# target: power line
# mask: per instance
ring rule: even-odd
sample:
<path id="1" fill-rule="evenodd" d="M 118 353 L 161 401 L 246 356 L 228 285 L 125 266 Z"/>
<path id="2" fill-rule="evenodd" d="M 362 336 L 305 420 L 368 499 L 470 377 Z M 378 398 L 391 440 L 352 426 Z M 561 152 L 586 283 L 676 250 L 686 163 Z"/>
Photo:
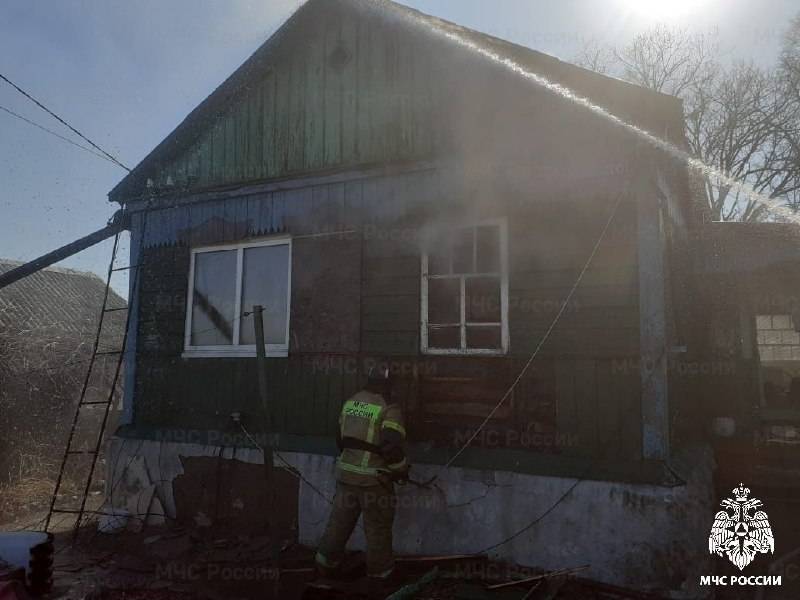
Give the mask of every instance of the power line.
<path id="1" fill-rule="evenodd" d="M 120 166 L 116 162 L 97 152 L 70 139 L 19 114 L 1 105 L 0 104 L 0 109 L 8 114 L 29 124 L 72 145 L 77 147 L 95 156 L 111 163 Z"/>
<path id="2" fill-rule="evenodd" d="M 61 123 L 85 141 L 91 146 L 100 152 L 117 165 L 130 172 L 132 170 L 118 160 L 118 159 L 95 143 L 76 129 L 62 118 L 49 109 L 27 92 L 13 82 L 0 72 L 0 78 L 14 88 L 20 93 Z"/>

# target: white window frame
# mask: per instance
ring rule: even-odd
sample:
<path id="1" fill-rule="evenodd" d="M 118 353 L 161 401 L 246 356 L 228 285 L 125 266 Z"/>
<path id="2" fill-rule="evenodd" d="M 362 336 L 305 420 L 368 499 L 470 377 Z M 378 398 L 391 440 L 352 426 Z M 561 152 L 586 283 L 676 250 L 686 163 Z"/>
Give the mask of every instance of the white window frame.
<path id="1" fill-rule="evenodd" d="M 508 308 L 509 304 L 508 295 L 508 247 L 507 222 L 506 217 L 479 221 L 459 227 L 453 227 L 453 230 L 468 228 L 476 229 L 481 226 L 497 226 L 499 230 L 499 242 L 500 272 L 434 275 L 428 273 L 428 251 L 423 251 L 421 259 L 421 351 L 426 354 L 435 355 L 483 355 L 498 356 L 507 354 L 509 347 Z M 500 313 L 501 349 L 466 348 L 466 326 L 475 327 L 486 326 L 497 327 L 498 323 L 470 323 L 466 321 L 466 303 L 465 282 L 467 278 L 500 277 Z M 459 279 L 460 283 L 460 348 L 441 348 L 429 347 L 428 338 L 428 288 L 430 279 Z M 473 245 L 473 252 L 478 251 Z"/>
<path id="2" fill-rule="evenodd" d="M 191 346 L 191 326 L 192 320 L 195 266 L 196 256 L 202 253 L 233 250 L 237 252 L 235 285 L 234 324 L 233 341 L 240 340 L 241 304 L 244 249 L 267 246 L 288 245 L 286 332 L 286 344 L 265 344 L 266 357 L 288 357 L 289 335 L 291 308 L 292 253 L 292 241 L 289 235 L 234 244 L 207 246 L 192 248 L 191 253 L 186 308 L 184 346 L 183 358 L 248 357 L 256 357 L 256 345 L 225 345 Z"/>

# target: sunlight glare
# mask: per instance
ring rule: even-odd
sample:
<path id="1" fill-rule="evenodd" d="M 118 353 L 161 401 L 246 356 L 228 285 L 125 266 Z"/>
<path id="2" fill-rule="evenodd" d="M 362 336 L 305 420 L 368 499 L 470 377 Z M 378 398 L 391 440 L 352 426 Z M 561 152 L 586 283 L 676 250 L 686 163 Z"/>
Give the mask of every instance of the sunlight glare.
<path id="1" fill-rule="evenodd" d="M 625 8 L 640 15 L 638 16 L 660 21 L 665 21 L 681 17 L 701 7 L 707 0 L 622 0 Z"/>

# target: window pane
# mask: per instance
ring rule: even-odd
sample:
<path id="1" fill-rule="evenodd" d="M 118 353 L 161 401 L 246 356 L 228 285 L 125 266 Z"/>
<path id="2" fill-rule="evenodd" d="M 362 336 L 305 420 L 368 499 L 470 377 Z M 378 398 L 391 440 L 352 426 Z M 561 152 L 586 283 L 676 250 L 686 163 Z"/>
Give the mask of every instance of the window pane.
<path id="1" fill-rule="evenodd" d="M 495 277 L 477 277 L 465 279 L 466 305 L 466 322 L 492 322 L 496 323 L 501 321 L 500 294 L 500 279 Z"/>
<path id="2" fill-rule="evenodd" d="M 499 326 L 467 326 L 466 331 L 467 348 L 482 349 L 501 349 L 501 331 Z"/>
<path id="3" fill-rule="evenodd" d="M 477 258 L 477 263 L 476 272 L 481 273 L 495 273 L 500 272 L 500 239 L 498 226 L 479 226 L 476 230 Z"/>
<path id="4" fill-rule="evenodd" d="M 460 348 L 460 326 L 440 327 L 429 326 L 428 331 L 428 347 L 444 349 Z"/>
<path id="5" fill-rule="evenodd" d="M 445 235 L 435 241 L 431 242 L 431 247 L 428 252 L 428 273 L 434 275 L 451 274 L 450 266 L 451 254 L 451 241 L 449 236 Z"/>
<path id="6" fill-rule="evenodd" d="M 428 288 L 428 322 L 434 324 L 460 323 L 460 280 L 455 278 L 447 278 L 443 279 L 429 279 Z"/>
<path id="7" fill-rule="evenodd" d="M 453 248 L 453 273 L 470 273 L 474 272 L 474 228 L 458 229 L 454 235 Z"/>
<path id="8" fill-rule="evenodd" d="M 235 300 L 236 250 L 204 252 L 195 254 L 193 301 L 191 331 L 191 345 L 196 346 L 221 345 L 229 345 L 233 343 L 233 327 Z"/>
<path id="9" fill-rule="evenodd" d="M 242 312 L 252 312 L 253 306 L 259 304 L 264 307 L 263 315 L 265 344 L 286 344 L 287 304 L 289 257 L 289 244 L 280 245 L 245 248 L 243 257 Z M 240 344 L 244 345 L 255 344 L 255 336 L 253 315 L 241 318 L 240 333 Z"/>

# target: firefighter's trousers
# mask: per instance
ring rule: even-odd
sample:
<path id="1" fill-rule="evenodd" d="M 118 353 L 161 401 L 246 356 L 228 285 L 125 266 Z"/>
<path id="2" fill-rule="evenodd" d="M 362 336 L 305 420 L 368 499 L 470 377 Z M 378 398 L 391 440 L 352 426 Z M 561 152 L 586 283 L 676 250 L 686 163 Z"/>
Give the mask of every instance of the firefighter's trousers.
<path id="1" fill-rule="evenodd" d="M 367 574 L 374 577 L 385 577 L 391 573 L 394 565 L 392 546 L 392 531 L 395 508 L 395 498 L 391 483 L 361 486 L 337 482 L 337 486 L 331 514 L 317 553 L 316 560 L 324 573 L 331 573 L 341 565 L 346 544 L 357 523 L 358 518 L 362 513 L 367 545 Z"/>

